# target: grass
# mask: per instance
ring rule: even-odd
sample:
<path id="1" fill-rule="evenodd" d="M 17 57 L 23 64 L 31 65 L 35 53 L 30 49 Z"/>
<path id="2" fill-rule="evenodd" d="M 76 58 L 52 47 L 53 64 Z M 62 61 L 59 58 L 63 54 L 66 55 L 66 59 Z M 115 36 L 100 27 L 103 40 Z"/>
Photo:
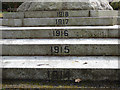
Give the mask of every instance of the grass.
<path id="1" fill-rule="evenodd" d="M 0 13 L 0 17 L 3 17 L 3 15 L 1 11 Z"/>
<path id="2" fill-rule="evenodd" d="M 3 17 L 3 13 L 11 13 L 9 12 L 0 12 L 0 18 Z"/>

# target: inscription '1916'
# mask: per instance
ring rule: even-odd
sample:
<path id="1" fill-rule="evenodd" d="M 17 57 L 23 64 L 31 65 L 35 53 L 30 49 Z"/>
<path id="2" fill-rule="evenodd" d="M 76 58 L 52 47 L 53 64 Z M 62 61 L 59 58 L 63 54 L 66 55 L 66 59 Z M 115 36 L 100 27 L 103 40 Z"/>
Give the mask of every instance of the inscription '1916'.
<path id="1" fill-rule="evenodd" d="M 68 30 L 54 30 L 53 32 L 53 36 L 58 36 L 62 37 L 70 35 L 68 34 Z"/>

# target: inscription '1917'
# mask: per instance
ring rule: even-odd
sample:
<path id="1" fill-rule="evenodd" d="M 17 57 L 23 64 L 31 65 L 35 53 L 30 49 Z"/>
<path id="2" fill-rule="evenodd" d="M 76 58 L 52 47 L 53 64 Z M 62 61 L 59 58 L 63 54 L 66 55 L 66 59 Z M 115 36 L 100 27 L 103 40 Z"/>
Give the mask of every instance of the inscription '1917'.
<path id="1" fill-rule="evenodd" d="M 70 19 L 56 19 L 56 24 L 59 25 L 63 25 L 68 24 L 69 20 Z"/>

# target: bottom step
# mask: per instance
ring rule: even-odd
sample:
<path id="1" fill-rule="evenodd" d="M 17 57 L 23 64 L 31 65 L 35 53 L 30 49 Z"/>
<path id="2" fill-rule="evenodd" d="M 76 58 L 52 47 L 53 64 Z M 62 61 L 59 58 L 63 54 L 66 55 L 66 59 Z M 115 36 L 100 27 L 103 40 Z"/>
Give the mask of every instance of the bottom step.
<path id="1" fill-rule="evenodd" d="M 3 66 L 3 79 L 28 79 L 41 80 L 39 79 L 46 80 L 74 80 L 78 78 L 79 78 L 84 81 L 89 80 L 95 81 L 104 80 L 110 80 L 114 81 L 115 80 L 120 81 L 120 77 L 119 79 L 120 74 L 119 63 L 118 64 L 119 58 L 120 57 L 114 56 L 92 56 L 80 57 L 68 56 L 64 57 L 54 56 L 3 56 L 1 62 Z"/>
<path id="2" fill-rule="evenodd" d="M 3 79 L 7 79 L 7 80 L 11 79 L 15 80 L 14 79 L 20 80 L 22 79 L 27 80 L 25 79 L 30 80 L 32 79 L 33 80 L 72 80 L 79 79 L 83 81 L 89 81 L 87 80 L 96 81 L 106 80 L 110 81 L 108 80 L 113 81 L 120 81 L 120 69 L 38 69 L 32 68 L 34 69 L 30 68 L 4 68 L 2 72 L 3 74 Z"/>

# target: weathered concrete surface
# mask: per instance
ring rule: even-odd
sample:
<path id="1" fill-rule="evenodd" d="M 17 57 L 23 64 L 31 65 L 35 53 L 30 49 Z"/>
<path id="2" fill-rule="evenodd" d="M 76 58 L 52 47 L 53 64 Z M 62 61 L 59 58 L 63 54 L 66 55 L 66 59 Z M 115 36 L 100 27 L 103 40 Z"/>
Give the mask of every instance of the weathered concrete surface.
<path id="1" fill-rule="evenodd" d="M 114 17 L 108 18 L 109 17 L 104 18 L 100 18 L 94 17 L 95 18 L 91 17 L 93 18 L 87 17 L 88 18 L 84 17 L 83 18 L 79 17 L 81 18 L 28 18 L 24 19 L 23 24 L 24 22 L 24 26 L 73 26 L 71 25 L 76 26 L 91 26 L 89 25 L 98 26 L 105 26 L 116 25 L 117 24 L 117 20 L 116 19 L 118 18 L 112 18 Z"/>
<path id="2" fill-rule="evenodd" d="M 24 22 L 20 19 L 0 19 L 1 23 L 2 21 L 2 26 L 22 26 L 22 22 Z"/>
<path id="3" fill-rule="evenodd" d="M 37 11 L 52 10 L 112 10 L 114 9 L 110 6 L 108 1 L 106 0 L 102 1 L 104 0 L 88 0 L 84 2 L 77 0 L 79 1 L 77 1 L 73 2 L 75 1 L 69 2 L 70 1 L 66 2 L 25 2 L 21 5 L 19 7 L 17 10 L 18 11 Z"/>
<path id="4" fill-rule="evenodd" d="M 60 11 L 36 11 L 22 12 L 16 12 L 12 14 L 13 13 L 9 13 L 3 14 L 3 18 L 6 19 L 12 18 L 12 19 L 16 18 L 20 19 L 18 18 L 46 18 L 51 17 L 49 18 L 54 17 L 89 17 L 89 10 L 79 10 L 81 11 L 77 10 L 64 10 Z M 22 15 L 18 13 L 20 13 L 24 14 Z"/>
<path id="5" fill-rule="evenodd" d="M 24 12 L 12 12 L 8 13 L 3 13 L 3 19 L 19 19 L 24 18 Z"/>
<path id="6" fill-rule="evenodd" d="M 13 55 L 17 56 L 15 55 L 20 56 L 18 55 L 22 56 L 20 55 L 26 56 L 24 55 L 28 56 L 33 55 L 31 56 L 36 55 L 34 56 L 39 55 L 46 55 L 50 56 L 57 55 L 61 56 L 62 55 L 68 55 L 66 56 L 70 55 L 79 56 L 96 55 L 108 56 L 112 55 L 110 56 L 120 55 L 118 52 L 118 45 L 4 45 L 2 47 L 3 52 L 2 55 L 9 56 L 15 56 Z M 58 51 L 55 51 L 53 48 L 52 52 L 51 49 L 52 47 L 55 48 L 57 46 L 57 48 L 61 48 L 62 46 L 62 48 L 69 47 L 70 51 L 69 53 L 64 53 L 67 52 L 68 52 L 68 50 L 64 50 L 64 48 L 62 52 Z M 54 53 L 53 51 L 54 50 Z"/>
<path id="7" fill-rule="evenodd" d="M 99 26 L 107 26 L 116 25 L 117 23 L 117 18 L 111 18 L 113 17 L 109 18 L 105 17 L 107 18 L 89 18 L 83 17 L 85 18 L 27 18 L 23 19 L 23 22 L 22 19 L 3 19 L 2 24 L 4 26 L 91 26 L 89 25 L 96 26 L 94 25 Z"/>
<path id="8" fill-rule="evenodd" d="M 116 38 L 120 37 L 119 34 L 118 28 L 117 26 L 113 26 L 109 27 L 110 26 L 103 27 L 105 26 L 101 27 L 103 26 L 98 27 L 94 26 L 92 27 L 70 27 L 72 28 L 66 27 L 60 28 L 60 27 L 55 29 L 54 27 L 54 29 L 51 27 L 47 29 L 46 27 L 41 28 L 43 27 L 35 28 L 37 27 L 30 28 L 26 27 L 20 28 L 21 27 L 13 28 L 9 28 L 11 27 L 5 28 L 6 27 L 1 28 L 2 36 L 3 39 L 23 39 L 21 38 L 27 39 L 31 39 L 29 38 L 33 39 L 48 38 Z"/>
<path id="9" fill-rule="evenodd" d="M 117 25 L 117 18 L 111 17 L 76 17 L 72 18 L 69 17 L 65 18 L 33 18 L 17 19 L 2 19 L 2 25 L 5 26 L 28 26 L 26 27 L 31 26 L 88 26 L 92 25 L 93 26 L 108 26 Z"/>
<path id="10" fill-rule="evenodd" d="M 33 11 L 21 12 L 7 13 L 3 14 L 3 18 L 6 19 L 14 19 L 29 18 L 47 18 L 50 17 L 48 18 L 59 17 L 111 17 L 118 16 L 118 11 L 112 10 L 113 11 L 109 10 L 61 10 L 59 11 Z"/>
<path id="11" fill-rule="evenodd" d="M 87 10 L 63 10 L 61 11 L 33 11 L 25 12 L 25 18 L 44 18 L 53 17 L 51 18 L 56 17 L 89 17 L 90 16 L 89 13 L 91 11 Z M 16 13 L 17 13 L 17 12 L 16 11 Z"/>
<path id="12" fill-rule="evenodd" d="M 74 69 L 72 68 L 77 69 L 119 69 L 120 67 L 118 67 L 118 61 L 120 57 L 118 56 L 87 56 L 83 57 L 67 56 L 66 57 L 64 56 L 58 57 L 60 56 L 3 56 L 2 58 L 2 62 L 1 62 L 3 65 L 2 69 L 3 68 L 58 68 L 71 69 L 69 68 Z"/>
<path id="13" fill-rule="evenodd" d="M 23 69 L 21 68 L 17 69 L 19 68 L 15 68 L 9 69 L 11 68 L 5 68 L 7 69 L 3 69 L 3 79 L 26 79 L 31 80 L 29 79 L 36 80 L 42 80 L 40 79 L 45 80 L 74 80 L 78 78 L 79 78 L 83 81 L 88 80 L 96 81 L 105 80 L 115 81 L 116 80 L 120 80 L 119 76 L 120 74 L 120 70 L 118 69 L 108 69 L 110 70 L 106 69 L 43 69 L 23 68 Z"/>
<path id="14" fill-rule="evenodd" d="M 102 10 L 97 10 L 95 11 L 91 10 L 90 12 L 90 16 L 93 17 L 117 17 L 118 15 L 118 11 L 116 11 L 114 10 L 115 11 L 111 10 L 113 11 L 109 10 L 104 10 L 100 11 Z"/>
<path id="15" fill-rule="evenodd" d="M 55 55 L 60 55 L 58 56 L 67 55 L 83 56 L 90 55 L 94 55 L 111 56 L 120 55 L 120 53 L 118 51 L 118 39 L 110 39 L 106 40 L 102 39 L 71 39 L 39 39 L 19 40 L 9 39 L 7 40 L 2 40 L 0 41 L 2 45 L 2 51 L 3 49 L 2 55 L 9 56 L 27 55 L 27 56 L 34 55 L 38 56 L 41 55 L 48 55 L 46 56 Z"/>

